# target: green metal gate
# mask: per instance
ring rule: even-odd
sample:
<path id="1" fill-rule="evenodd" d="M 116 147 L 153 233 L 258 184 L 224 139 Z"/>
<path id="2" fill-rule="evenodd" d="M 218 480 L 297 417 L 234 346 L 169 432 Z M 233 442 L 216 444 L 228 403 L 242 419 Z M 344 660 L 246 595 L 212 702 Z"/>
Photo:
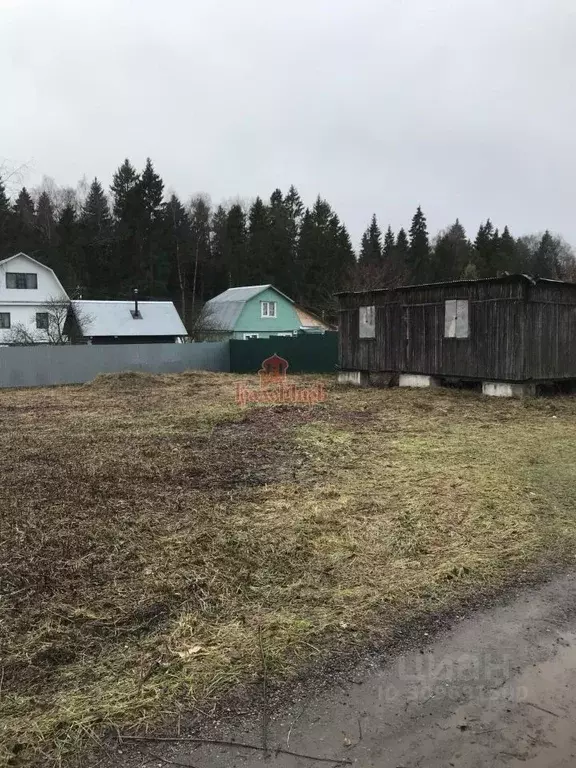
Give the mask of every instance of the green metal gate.
<path id="1" fill-rule="evenodd" d="M 278 336 L 260 339 L 230 340 L 230 371 L 236 373 L 254 373 L 261 369 L 264 360 L 275 354 L 287 360 L 289 365 L 287 373 L 332 373 L 336 371 L 338 362 L 338 334 L 334 332 L 327 332 L 323 334 L 313 334 L 290 337 Z"/>

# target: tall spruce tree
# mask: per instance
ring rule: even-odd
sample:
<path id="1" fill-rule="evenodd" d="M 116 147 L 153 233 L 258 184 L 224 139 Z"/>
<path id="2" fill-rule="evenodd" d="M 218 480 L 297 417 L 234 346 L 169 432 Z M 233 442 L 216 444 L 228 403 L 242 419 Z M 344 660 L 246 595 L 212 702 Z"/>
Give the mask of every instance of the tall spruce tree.
<path id="1" fill-rule="evenodd" d="M 138 219 L 137 235 L 138 251 L 138 261 L 134 276 L 135 282 L 144 292 L 153 297 L 164 294 L 168 278 L 169 264 L 160 246 L 163 226 L 162 209 L 164 183 L 155 171 L 151 159 L 147 158 L 145 168 L 135 186 L 134 192 L 137 197 Z"/>
<path id="2" fill-rule="evenodd" d="M 516 242 L 509 230 L 508 226 L 505 226 L 501 236 L 499 245 L 500 251 L 500 259 L 502 268 L 510 273 L 515 273 L 521 271 L 521 265 L 519 261 L 516 245 Z"/>
<path id="3" fill-rule="evenodd" d="M 188 327 L 192 327 L 192 312 L 190 299 L 194 258 L 193 253 L 191 222 L 188 213 L 176 195 L 172 194 L 169 200 L 164 204 L 163 213 L 164 232 L 163 247 L 168 257 L 170 268 L 167 285 L 170 295 L 175 297 L 175 303 L 184 322 Z"/>
<path id="4" fill-rule="evenodd" d="M 496 277 L 496 256 L 494 238 L 494 228 L 490 218 L 486 222 L 481 224 L 478 231 L 474 245 L 474 262 L 476 266 L 478 275 L 481 278 Z"/>
<path id="5" fill-rule="evenodd" d="M 219 205 L 211 216 L 210 227 L 210 258 L 203 271 L 204 290 L 206 298 L 211 298 L 230 287 L 230 277 L 227 259 L 227 230 L 228 214 L 223 206 Z"/>
<path id="6" fill-rule="evenodd" d="M 401 228 L 398 233 L 396 240 L 395 251 L 395 257 L 396 267 L 399 277 L 400 282 L 406 283 L 411 281 L 410 262 L 410 249 L 408 236 L 404 228 Z"/>
<path id="7" fill-rule="evenodd" d="M 114 229 L 115 269 L 119 292 L 126 293 L 134 286 L 134 274 L 140 270 L 140 249 L 138 236 L 139 232 L 141 215 L 141 205 L 138 187 L 140 176 L 127 158 L 113 175 L 113 181 L 110 188 L 113 203 Z"/>
<path id="8" fill-rule="evenodd" d="M 206 195 L 198 194 L 193 197 L 190 203 L 189 212 L 191 226 L 193 254 L 194 258 L 192 277 L 192 316 L 197 317 L 203 303 L 207 298 L 211 298 L 212 294 L 206 294 L 206 271 L 211 258 L 211 235 L 210 224 L 212 211 L 209 199 Z"/>
<path id="9" fill-rule="evenodd" d="M 386 261 L 390 262 L 394 259 L 394 255 L 396 244 L 395 236 L 390 225 L 388 227 L 384 237 L 383 250 L 383 257 Z"/>
<path id="10" fill-rule="evenodd" d="M 381 231 L 378 225 L 377 219 L 375 214 L 373 214 L 371 221 L 362 238 L 359 262 L 361 266 L 380 266 L 382 263 L 382 238 Z"/>
<path id="11" fill-rule="evenodd" d="M 436 241 L 432 256 L 431 279 L 435 281 L 455 280 L 461 276 L 471 260 L 471 245 L 458 218 L 455 223 L 439 235 Z"/>
<path id="12" fill-rule="evenodd" d="M 408 269 L 410 276 L 410 280 L 414 282 L 425 282 L 431 280 L 431 253 L 426 219 L 419 205 L 412 221 L 410 232 L 410 245 L 408 255 Z"/>
<path id="13" fill-rule="evenodd" d="M 61 272 L 57 273 L 64 286 L 73 297 L 80 298 L 83 294 L 83 288 L 86 284 L 87 280 L 85 272 L 84 256 L 80 241 L 80 235 L 79 224 L 74 203 L 70 201 L 65 204 L 60 213 L 56 226 L 56 231 L 58 242 L 59 260 Z"/>
<path id="14" fill-rule="evenodd" d="M 246 215 L 241 205 L 238 203 L 232 206 L 228 212 L 226 226 L 225 255 L 225 260 L 228 279 L 228 287 L 233 287 L 245 284 L 245 270 L 247 255 L 247 230 Z"/>
<path id="15" fill-rule="evenodd" d="M 14 242 L 13 247 L 14 253 L 21 251 L 31 255 L 38 255 L 37 251 L 40 245 L 40 237 L 36 226 L 34 201 L 25 186 L 23 187 L 17 197 L 13 207 L 13 234 Z"/>
<path id="16" fill-rule="evenodd" d="M 248 238 L 246 260 L 243 270 L 243 281 L 247 284 L 262 284 L 274 282 L 281 271 L 280 265 L 271 263 L 271 230 L 270 211 L 261 198 L 257 197 L 249 209 L 248 224 Z M 281 202 L 276 205 L 282 206 Z"/>
<path id="17" fill-rule="evenodd" d="M 559 251 L 558 242 L 547 229 L 540 241 L 534 257 L 534 262 L 533 271 L 534 275 L 541 278 L 556 279 L 559 274 Z"/>
<path id="18" fill-rule="evenodd" d="M 118 295 L 116 278 L 113 266 L 113 253 L 112 220 L 107 198 L 99 181 L 96 177 L 90 186 L 87 198 L 82 208 L 80 219 L 80 234 L 84 255 L 87 283 L 87 292 L 91 297 L 106 298 L 113 298 Z"/>

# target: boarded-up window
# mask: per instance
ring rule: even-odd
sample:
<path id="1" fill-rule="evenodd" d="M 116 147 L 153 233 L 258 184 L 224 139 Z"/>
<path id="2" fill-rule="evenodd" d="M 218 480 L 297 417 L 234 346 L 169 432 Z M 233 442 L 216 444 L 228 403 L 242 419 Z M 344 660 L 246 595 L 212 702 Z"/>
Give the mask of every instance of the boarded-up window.
<path id="1" fill-rule="evenodd" d="M 359 338 L 363 339 L 375 338 L 375 306 L 365 306 L 359 308 Z"/>
<path id="2" fill-rule="evenodd" d="M 469 304 L 468 300 L 449 300 L 445 302 L 445 338 L 456 338 L 465 339 L 469 338 Z"/>

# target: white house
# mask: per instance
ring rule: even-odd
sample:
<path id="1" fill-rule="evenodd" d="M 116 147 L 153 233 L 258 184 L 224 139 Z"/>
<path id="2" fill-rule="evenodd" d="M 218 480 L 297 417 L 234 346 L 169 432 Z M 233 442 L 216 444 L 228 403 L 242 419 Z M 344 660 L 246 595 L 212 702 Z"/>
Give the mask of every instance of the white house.
<path id="1" fill-rule="evenodd" d="M 64 305 L 69 304 L 69 297 L 52 269 L 42 264 L 24 253 L 19 253 L 0 262 L 0 344 L 12 343 L 16 337 L 27 334 L 29 338 L 39 341 L 49 341 L 49 325 L 53 320 L 55 313 L 50 309 L 60 302 Z"/>

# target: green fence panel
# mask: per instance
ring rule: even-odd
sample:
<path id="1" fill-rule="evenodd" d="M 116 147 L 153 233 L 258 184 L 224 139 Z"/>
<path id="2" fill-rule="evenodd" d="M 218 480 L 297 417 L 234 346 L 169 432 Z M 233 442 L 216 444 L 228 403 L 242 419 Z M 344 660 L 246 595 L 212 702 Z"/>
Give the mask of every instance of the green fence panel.
<path id="1" fill-rule="evenodd" d="M 338 335 L 335 331 L 316 335 L 302 335 L 294 337 L 287 337 L 279 336 L 260 339 L 230 340 L 230 371 L 237 373 L 255 373 L 261 369 L 264 360 L 275 354 L 287 360 L 289 365 L 287 373 L 332 373 L 336 371 L 338 362 Z"/>

